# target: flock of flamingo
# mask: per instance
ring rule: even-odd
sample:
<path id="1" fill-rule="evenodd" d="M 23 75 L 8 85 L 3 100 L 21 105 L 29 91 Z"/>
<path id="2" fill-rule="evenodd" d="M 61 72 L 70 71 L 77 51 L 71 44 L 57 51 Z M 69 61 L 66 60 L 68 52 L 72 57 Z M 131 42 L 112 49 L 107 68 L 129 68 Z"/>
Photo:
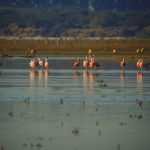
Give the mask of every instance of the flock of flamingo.
<path id="1" fill-rule="evenodd" d="M 88 52 L 88 57 L 87 55 L 83 61 L 83 64 L 82 64 L 86 71 L 90 68 L 91 69 L 95 69 L 96 71 L 96 68 L 100 66 L 98 62 L 97 63 L 94 57 L 94 55 L 91 49 L 89 49 Z M 48 61 L 48 58 L 44 59 L 40 58 L 36 59 L 33 57 L 30 61 L 29 65 L 31 68 L 35 70 L 37 68 L 44 69 L 42 68 L 49 69 L 50 69 L 51 65 Z M 137 68 L 139 71 L 143 71 L 142 70 L 144 66 L 144 64 L 143 59 L 140 58 L 137 62 Z M 76 69 L 78 69 L 80 67 L 81 63 L 80 58 L 76 58 L 78 59 L 73 63 L 73 67 Z M 120 63 L 120 67 L 122 68 L 123 71 L 126 65 L 125 57 L 124 59 L 123 57 Z M 137 49 L 137 54 L 141 53 L 141 55 L 144 51 L 144 48 L 140 49 Z M 116 49 L 113 49 L 113 53 L 115 56 L 116 52 Z M 33 50 L 31 50 L 31 53 L 33 53 Z"/>
<path id="2" fill-rule="evenodd" d="M 47 58 L 46 57 L 45 61 L 41 58 L 35 59 L 36 58 L 31 59 L 30 63 L 29 64 L 29 66 L 33 69 L 35 69 L 39 66 L 42 70 L 43 68 L 44 67 L 47 69 L 49 69 L 51 65 L 49 63 Z"/>

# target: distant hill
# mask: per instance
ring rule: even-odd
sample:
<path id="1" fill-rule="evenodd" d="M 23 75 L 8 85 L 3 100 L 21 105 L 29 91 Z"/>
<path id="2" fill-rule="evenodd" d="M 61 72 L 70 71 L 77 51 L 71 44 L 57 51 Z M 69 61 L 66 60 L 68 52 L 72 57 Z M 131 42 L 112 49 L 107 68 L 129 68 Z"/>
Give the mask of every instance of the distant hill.
<path id="1" fill-rule="evenodd" d="M 114 37 L 118 36 L 129 37 L 139 37 L 150 38 L 150 2 L 149 0 L 6 0 L 0 0 L 0 35 L 24 36 L 70 36 L 74 37 L 78 36 L 83 37 Z"/>
<path id="2" fill-rule="evenodd" d="M 133 11 L 133 10 L 140 11 L 149 11 L 150 5 L 150 1 L 148 0 L 1 0 L 0 3 L 1 6 L 19 7 L 28 7 L 26 8 L 33 7 L 58 7 L 56 6 L 63 7 L 69 7 L 71 6 L 76 7 L 78 6 L 85 9 L 98 10 L 111 10 L 126 11 L 124 10 Z"/>

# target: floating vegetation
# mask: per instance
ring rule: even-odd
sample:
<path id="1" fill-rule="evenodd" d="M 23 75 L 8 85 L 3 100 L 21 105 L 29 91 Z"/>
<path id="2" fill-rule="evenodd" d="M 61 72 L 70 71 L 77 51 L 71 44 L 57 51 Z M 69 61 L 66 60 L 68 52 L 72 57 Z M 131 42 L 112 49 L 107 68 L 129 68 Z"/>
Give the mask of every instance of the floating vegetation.
<path id="1" fill-rule="evenodd" d="M 97 80 L 98 86 L 99 87 L 107 87 L 108 86 L 105 82 L 104 80 L 100 79 L 101 80 Z"/>
<path id="2" fill-rule="evenodd" d="M 39 143 L 35 145 L 36 147 L 41 148 L 43 145 L 40 143 Z"/>
<path id="3" fill-rule="evenodd" d="M 75 127 L 72 131 L 72 132 L 74 135 L 78 135 L 79 133 L 79 128 Z"/>
<path id="4" fill-rule="evenodd" d="M 4 150 L 4 146 L 2 145 L 0 145 L 0 150 Z"/>
<path id="5" fill-rule="evenodd" d="M 142 109 L 143 103 L 143 101 L 142 100 L 138 100 L 136 97 L 136 104 L 140 106 Z"/>
<path id="6" fill-rule="evenodd" d="M 62 99 L 60 99 L 60 104 L 63 104 L 64 102 L 64 100 Z"/>
<path id="7" fill-rule="evenodd" d="M 99 129 L 98 134 L 100 137 L 102 133 L 101 134 L 101 130 L 100 131 Z"/>
<path id="8" fill-rule="evenodd" d="M 96 123 L 96 126 L 99 126 L 99 121 L 96 121 L 95 125 Z"/>
<path id="9" fill-rule="evenodd" d="M 142 114 L 141 114 L 137 116 L 138 119 L 142 119 L 143 115 L 142 117 Z"/>
<path id="10" fill-rule="evenodd" d="M 66 116 L 69 116 L 71 114 L 67 113 L 66 112 Z"/>
<path id="11" fill-rule="evenodd" d="M 125 126 L 127 124 L 124 122 L 120 122 L 119 125 L 121 126 Z"/>
<path id="12" fill-rule="evenodd" d="M 24 102 L 26 105 L 29 105 L 31 101 L 30 102 L 30 97 L 29 97 L 25 99 Z"/>
<path id="13" fill-rule="evenodd" d="M 25 143 L 21 144 L 24 146 L 22 147 L 27 147 L 29 145 Z"/>
<path id="14" fill-rule="evenodd" d="M 8 114 L 12 119 L 14 115 L 14 113 L 12 112 L 8 112 Z"/>
<path id="15" fill-rule="evenodd" d="M 30 146 L 32 149 L 34 147 L 33 143 L 31 143 Z"/>
<path id="16" fill-rule="evenodd" d="M 117 145 L 117 150 L 120 150 L 121 146 L 120 148 L 120 144 Z"/>
<path id="17" fill-rule="evenodd" d="M 52 141 L 54 139 L 51 137 L 50 136 L 49 141 Z"/>

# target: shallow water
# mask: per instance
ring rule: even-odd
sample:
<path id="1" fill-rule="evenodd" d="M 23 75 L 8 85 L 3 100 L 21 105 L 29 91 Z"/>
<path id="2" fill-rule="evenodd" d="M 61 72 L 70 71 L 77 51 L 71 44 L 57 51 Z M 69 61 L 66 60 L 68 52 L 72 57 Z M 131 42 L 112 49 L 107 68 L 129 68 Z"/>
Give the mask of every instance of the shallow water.
<path id="1" fill-rule="evenodd" d="M 101 64 L 101 68 L 95 72 L 91 71 L 86 72 L 81 68 L 78 72 L 72 69 L 69 65 L 72 65 L 72 59 L 54 59 L 53 64 L 54 67 L 49 71 L 43 70 L 39 70 L 35 71 L 28 68 L 27 59 L 16 58 L 14 59 L 9 58 L 2 61 L 0 77 L 0 143 L 6 150 L 20 150 L 39 149 L 46 150 L 50 149 L 57 150 L 100 150 L 120 150 L 149 150 L 150 146 L 149 140 L 150 138 L 150 91 L 150 72 L 144 69 L 142 73 L 138 73 L 134 64 L 129 64 L 123 73 L 116 62 L 112 67 L 111 63 L 105 63 Z M 142 106 L 138 104 L 139 99 L 143 101 Z"/>

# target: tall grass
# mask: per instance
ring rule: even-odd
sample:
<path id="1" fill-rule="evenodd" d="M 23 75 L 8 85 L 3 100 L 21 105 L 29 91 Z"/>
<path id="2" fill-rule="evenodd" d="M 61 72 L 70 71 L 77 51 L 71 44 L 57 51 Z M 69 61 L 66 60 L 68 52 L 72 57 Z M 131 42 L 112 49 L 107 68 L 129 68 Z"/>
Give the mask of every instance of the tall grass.
<path id="1" fill-rule="evenodd" d="M 100 39 L 76 38 L 72 39 L 62 38 L 56 38 L 30 39 L 9 39 L 1 38 L 0 41 L 0 50 L 10 55 L 19 55 L 26 56 L 28 52 L 29 54 L 30 49 L 35 49 L 40 54 L 73 54 L 86 54 L 89 48 L 93 49 L 94 53 L 97 54 L 112 54 L 112 49 L 116 49 L 119 55 L 120 54 L 136 54 L 136 49 L 144 47 L 144 53 L 146 54 L 150 54 L 150 40 L 148 39 Z"/>

